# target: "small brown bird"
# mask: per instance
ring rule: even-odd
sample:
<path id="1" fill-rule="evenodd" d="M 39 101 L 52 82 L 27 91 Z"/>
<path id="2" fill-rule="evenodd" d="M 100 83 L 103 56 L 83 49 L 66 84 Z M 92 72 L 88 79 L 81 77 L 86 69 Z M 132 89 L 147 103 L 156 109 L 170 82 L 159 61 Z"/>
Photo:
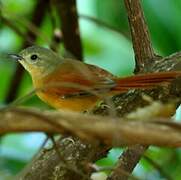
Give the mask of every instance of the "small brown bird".
<path id="1" fill-rule="evenodd" d="M 35 92 L 44 101 L 50 105 L 58 109 L 65 109 L 80 112 L 92 108 L 98 100 L 100 100 L 104 97 L 111 96 L 125 92 L 131 89 L 143 89 L 154 88 L 155 86 L 170 82 L 178 76 L 181 76 L 181 71 L 177 72 L 168 72 L 150 73 L 146 74 L 127 77 L 122 78 L 116 77 L 107 71 L 100 68 L 96 66 L 84 63 L 76 60 L 63 58 L 59 56 L 55 53 L 52 50 L 37 46 L 33 46 L 27 48 L 23 50 L 18 54 L 11 54 L 11 58 L 18 60 L 30 74 L 32 78 L 35 89 L 40 89 Z"/>

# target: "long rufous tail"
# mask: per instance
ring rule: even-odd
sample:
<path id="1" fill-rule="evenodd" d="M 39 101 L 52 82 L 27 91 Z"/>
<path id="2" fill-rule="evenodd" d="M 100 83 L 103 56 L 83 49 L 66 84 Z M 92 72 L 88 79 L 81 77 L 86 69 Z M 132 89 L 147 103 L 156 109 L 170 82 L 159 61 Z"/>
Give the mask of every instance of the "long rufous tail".
<path id="1" fill-rule="evenodd" d="M 130 89 L 147 89 L 152 88 L 156 86 L 171 82 L 173 80 L 177 77 L 181 77 L 181 71 L 171 71 L 169 72 L 164 72 L 150 73 L 137 75 L 123 78 L 119 78 L 115 79 L 116 84 L 118 84 L 111 90 L 115 91 L 119 91 L 122 92 L 127 91 Z"/>

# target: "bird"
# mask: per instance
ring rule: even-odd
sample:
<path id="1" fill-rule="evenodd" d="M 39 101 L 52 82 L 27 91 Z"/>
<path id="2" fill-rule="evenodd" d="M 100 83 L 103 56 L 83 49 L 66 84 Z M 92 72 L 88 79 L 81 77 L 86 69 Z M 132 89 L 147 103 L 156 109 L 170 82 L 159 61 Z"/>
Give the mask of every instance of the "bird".
<path id="1" fill-rule="evenodd" d="M 33 85 L 36 91 L 37 96 L 46 103 L 53 107 L 57 109 L 81 112 L 92 109 L 96 104 L 98 102 L 102 100 L 106 97 L 111 97 L 115 95 L 127 92 L 133 89 L 148 89 L 157 87 L 159 85 L 164 85 L 165 83 L 169 83 L 177 77 L 181 75 L 181 71 L 159 72 L 154 73 L 140 74 L 132 76 L 124 77 L 119 77 L 115 76 L 111 73 L 95 65 L 87 64 L 81 61 L 62 57 L 50 49 L 39 46 L 30 46 L 21 51 L 19 54 L 8 54 L 12 59 L 16 60 L 28 71 L 32 78 Z"/>

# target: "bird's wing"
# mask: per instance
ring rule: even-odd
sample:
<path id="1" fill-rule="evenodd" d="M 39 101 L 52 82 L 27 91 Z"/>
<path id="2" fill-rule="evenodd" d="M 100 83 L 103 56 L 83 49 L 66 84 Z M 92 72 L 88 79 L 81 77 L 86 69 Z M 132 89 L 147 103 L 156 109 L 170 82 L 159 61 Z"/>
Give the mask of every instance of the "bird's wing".
<path id="1" fill-rule="evenodd" d="M 110 78 L 114 76 L 113 75 L 107 71 L 100 68 L 96 66 L 87 64 L 73 60 L 69 60 L 65 62 L 66 63 L 59 65 L 61 66 L 56 68 L 58 69 L 52 73 L 45 78 L 44 77 L 44 82 L 43 84 L 54 84 L 54 87 L 48 88 L 47 89 L 47 93 L 56 94 L 62 96 L 66 98 L 71 97 L 75 97 L 80 96 L 82 97 L 89 96 L 95 93 L 99 93 L 107 91 L 114 87 L 115 85 L 114 81 Z"/>

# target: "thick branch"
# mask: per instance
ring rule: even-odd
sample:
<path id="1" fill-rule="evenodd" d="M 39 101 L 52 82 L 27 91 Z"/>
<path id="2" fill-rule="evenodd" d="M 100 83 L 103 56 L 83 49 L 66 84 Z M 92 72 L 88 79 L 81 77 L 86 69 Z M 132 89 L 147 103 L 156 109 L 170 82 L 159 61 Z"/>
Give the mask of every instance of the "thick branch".
<path id="1" fill-rule="evenodd" d="M 153 61 L 148 63 L 146 67 L 145 65 L 144 72 L 153 72 L 164 71 L 168 71 L 172 70 L 179 71 L 181 70 L 181 51 L 173 54 L 172 54 L 169 56 L 163 58 L 159 58 L 153 62 Z"/>
<path id="2" fill-rule="evenodd" d="M 61 28 L 63 36 L 64 44 L 65 48 L 74 56 L 78 59 L 81 60 L 83 59 L 82 45 L 81 44 L 80 34 L 78 22 L 78 16 L 76 6 L 76 0 L 60 0 L 62 1 L 57 0 L 57 5 L 61 20 Z"/>
<path id="3" fill-rule="evenodd" d="M 100 142 L 108 145 L 109 147 L 114 146 L 123 146 L 139 144 L 148 145 L 166 146 L 175 147 L 181 146 L 181 138 L 180 134 L 181 124 L 170 121 L 170 117 L 172 116 L 175 111 L 175 105 L 171 104 L 161 104 L 157 102 L 153 102 L 151 105 L 146 107 L 139 111 L 129 114 L 123 118 L 117 118 L 97 116 L 89 115 L 85 115 L 78 113 L 62 112 L 64 111 L 54 112 L 44 112 L 32 110 L 22 109 L 6 109 L 0 113 L 0 117 L 3 121 L 0 124 L 0 133 L 16 132 L 29 131 L 43 131 L 49 133 L 71 134 L 89 142 Z M 119 139 L 119 141 L 115 141 L 115 139 Z M 142 117 L 148 117 L 146 119 Z"/>
<path id="4" fill-rule="evenodd" d="M 130 29 L 133 43 L 134 53 L 135 53 L 136 67 L 135 72 L 140 72 L 144 70 L 144 67 L 147 62 L 154 59 L 155 57 L 153 49 L 151 43 L 147 25 L 146 24 L 144 17 L 142 8 L 141 7 L 140 0 L 124 0 L 127 11 Z"/>
<path id="5" fill-rule="evenodd" d="M 44 149 L 43 149 L 28 167 L 15 179 L 20 180 L 18 179 L 27 180 L 38 180 L 53 179 L 51 180 L 58 179 L 64 180 L 83 179 L 89 179 L 92 170 L 89 167 L 88 163 L 94 161 L 97 159 L 103 156 L 107 153 L 107 148 L 100 145 L 91 145 L 85 142 L 84 142 L 77 138 L 73 137 L 62 137 L 57 143 L 58 148 L 60 151 L 60 157 L 57 153 L 54 148 Z"/>

